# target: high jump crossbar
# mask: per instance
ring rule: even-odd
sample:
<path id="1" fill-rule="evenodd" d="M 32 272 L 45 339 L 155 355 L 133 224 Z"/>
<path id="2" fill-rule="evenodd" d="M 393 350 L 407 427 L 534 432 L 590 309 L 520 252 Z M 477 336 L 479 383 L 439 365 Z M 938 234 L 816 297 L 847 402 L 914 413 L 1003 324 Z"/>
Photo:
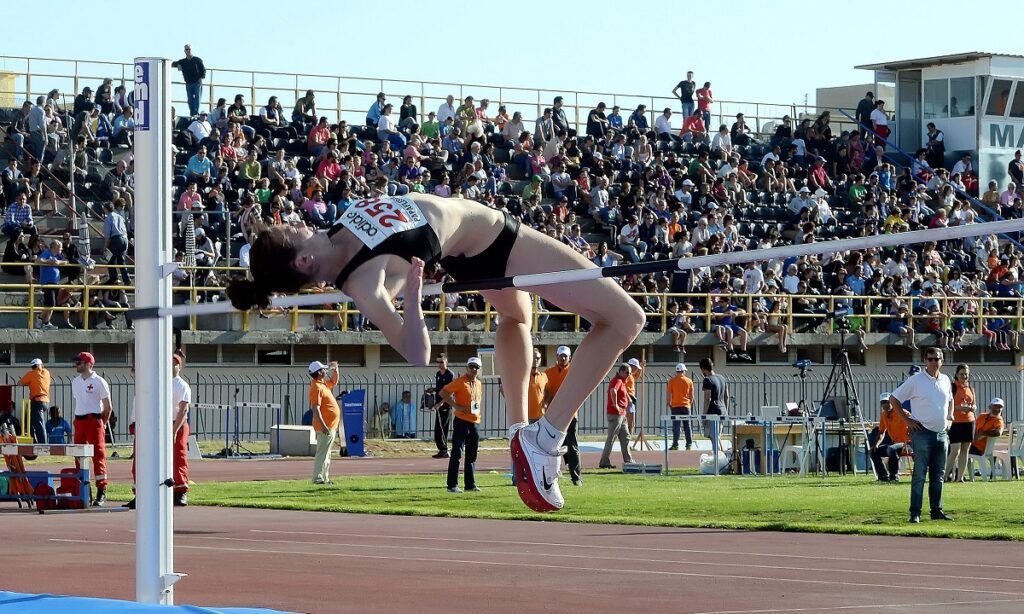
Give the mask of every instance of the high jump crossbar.
<path id="1" fill-rule="evenodd" d="M 642 273 L 679 271 L 768 260 L 904 245 L 1024 231 L 1024 218 L 949 227 L 844 239 L 804 244 L 647 262 L 519 275 L 462 282 L 457 281 L 424 285 L 422 295 L 437 295 L 443 293 L 537 287 L 547 285 L 585 281 Z M 184 317 L 230 313 L 236 310 L 227 302 L 212 302 L 168 307 L 142 307 L 129 312 L 133 320 L 167 317 Z M 342 292 L 331 292 L 273 297 L 271 308 L 286 308 L 348 302 L 353 300 Z"/>

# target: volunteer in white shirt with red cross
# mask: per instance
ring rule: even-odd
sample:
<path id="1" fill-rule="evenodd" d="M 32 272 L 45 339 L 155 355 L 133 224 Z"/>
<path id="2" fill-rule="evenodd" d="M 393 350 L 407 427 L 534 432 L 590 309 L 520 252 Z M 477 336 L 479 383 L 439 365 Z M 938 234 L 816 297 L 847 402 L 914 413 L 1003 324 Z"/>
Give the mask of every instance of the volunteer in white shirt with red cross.
<path id="1" fill-rule="evenodd" d="M 180 374 L 184 360 L 181 354 L 175 353 L 172 358 L 173 378 L 171 382 L 173 403 L 172 407 L 173 423 L 172 439 L 173 445 L 172 453 L 174 486 L 174 506 L 187 506 L 187 493 L 189 489 L 187 448 L 190 431 L 188 420 L 188 412 L 191 399 L 191 388 L 188 382 L 182 378 Z"/>
<path id="2" fill-rule="evenodd" d="M 111 415 L 112 409 L 109 384 L 93 371 L 96 360 L 90 352 L 81 352 L 73 360 L 74 367 L 79 376 L 72 380 L 72 389 L 74 400 L 74 444 L 90 444 L 94 445 L 93 466 L 93 480 L 96 486 L 96 494 L 92 506 L 102 506 L 106 503 L 105 491 L 108 483 L 106 470 L 105 426 Z"/>

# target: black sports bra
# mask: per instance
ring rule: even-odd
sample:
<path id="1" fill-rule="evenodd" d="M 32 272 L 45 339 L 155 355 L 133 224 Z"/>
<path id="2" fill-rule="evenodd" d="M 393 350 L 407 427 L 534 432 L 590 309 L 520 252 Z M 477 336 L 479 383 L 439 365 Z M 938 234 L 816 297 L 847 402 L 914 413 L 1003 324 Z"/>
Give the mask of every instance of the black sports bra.
<path id="1" fill-rule="evenodd" d="M 411 262 L 413 257 L 417 257 L 431 265 L 440 259 L 441 251 L 439 240 L 434 230 L 430 227 L 416 203 L 410 199 L 399 197 L 360 200 L 345 210 L 328 232 L 328 236 L 332 236 L 342 228 L 348 228 L 364 245 L 345 266 L 335 280 L 335 286 L 340 289 L 354 270 L 369 260 L 381 255 L 394 255 Z"/>

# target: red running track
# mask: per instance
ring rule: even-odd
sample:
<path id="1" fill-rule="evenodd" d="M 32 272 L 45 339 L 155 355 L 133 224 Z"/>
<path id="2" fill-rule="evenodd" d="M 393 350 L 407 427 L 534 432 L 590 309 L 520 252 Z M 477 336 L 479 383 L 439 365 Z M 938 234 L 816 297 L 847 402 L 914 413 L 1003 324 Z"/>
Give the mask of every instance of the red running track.
<path id="1" fill-rule="evenodd" d="M 1024 549 L 1017 543 L 651 528 L 617 526 L 190 507 L 176 510 L 175 570 L 190 574 L 176 586 L 176 603 L 259 606 L 306 612 L 450 613 L 455 612 L 656 612 L 873 611 L 1003 613 L 1024 611 Z M 51 515 L 4 513 L 4 553 L 12 563 L 2 582 L 4 589 L 132 599 L 134 591 L 134 513 Z"/>

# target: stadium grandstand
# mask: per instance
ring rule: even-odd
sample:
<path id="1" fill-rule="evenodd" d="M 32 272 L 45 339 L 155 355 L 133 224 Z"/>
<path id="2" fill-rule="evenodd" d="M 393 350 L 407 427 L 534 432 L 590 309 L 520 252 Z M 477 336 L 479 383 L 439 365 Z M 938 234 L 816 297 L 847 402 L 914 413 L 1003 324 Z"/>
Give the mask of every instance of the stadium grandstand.
<path id="1" fill-rule="evenodd" d="M 328 228 L 354 200 L 417 193 L 464 197 L 511 213 L 602 265 L 676 258 L 1022 217 L 1021 182 L 980 187 L 967 159 L 948 160 L 925 148 L 908 156 L 895 150 L 853 99 L 846 109 L 715 101 L 684 118 L 672 97 L 568 92 L 543 98 L 540 90 L 228 70 L 211 65 L 199 114 L 188 115 L 183 83 L 175 83 L 174 190 L 177 303 L 223 301 L 226 279 L 245 273 L 254 220 Z M 880 372 L 894 364 L 899 372 L 919 359 L 918 346 L 948 347 L 954 360 L 1002 366 L 1009 375 L 1023 331 L 1021 244 L 1013 237 L 992 236 L 672 273 L 628 276 L 619 280 L 649 315 L 638 345 L 655 365 L 713 357 L 754 378 L 770 367 L 787 379 L 794 360 L 829 364 L 843 341 L 854 350 L 854 361 Z M 0 361 L 18 365 L 39 354 L 57 362 L 88 344 L 103 365 L 126 367 L 130 362 L 133 234 L 132 83 L 129 64 L 5 57 L 0 83 L 5 248 L 0 279 Z M 192 317 L 176 322 L 192 364 L 231 367 L 296 365 L 326 355 L 363 373 L 405 363 L 351 304 L 327 304 L 318 309 Z M 453 293 L 424 299 L 433 342 L 457 361 L 492 343 L 493 314 L 479 295 Z M 588 323 L 541 301 L 535 303 L 535 342 L 553 356 L 554 347 L 579 341 Z M 428 270 L 430 281 L 444 280 L 443 269 Z"/>

